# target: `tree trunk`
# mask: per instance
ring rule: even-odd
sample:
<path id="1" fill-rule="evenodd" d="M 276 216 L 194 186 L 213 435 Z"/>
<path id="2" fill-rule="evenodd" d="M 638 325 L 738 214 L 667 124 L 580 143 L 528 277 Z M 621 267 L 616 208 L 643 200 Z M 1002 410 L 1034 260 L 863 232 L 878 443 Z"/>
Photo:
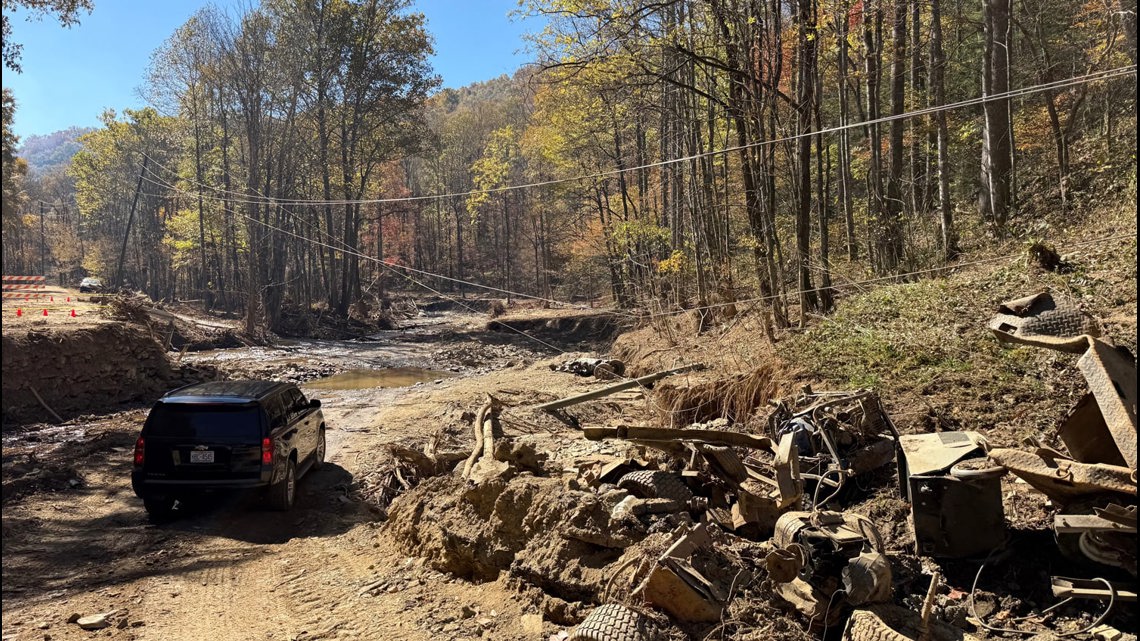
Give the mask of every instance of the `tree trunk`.
<path id="1" fill-rule="evenodd" d="M 1137 64 L 1137 0 L 1119 0 L 1120 13 L 1123 25 L 1123 30 L 1125 35 L 1126 43 L 1125 50 L 1133 65 Z"/>
<path id="2" fill-rule="evenodd" d="M 808 313 L 818 308 L 817 297 L 813 290 L 809 264 L 811 222 L 810 218 L 811 202 L 811 148 L 812 136 L 808 135 L 812 130 L 812 115 L 814 106 L 816 81 L 813 75 L 812 65 L 818 40 L 812 15 L 812 0 L 798 0 L 799 70 L 797 85 L 798 135 L 796 202 L 796 266 L 798 277 L 801 328 L 805 325 Z"/>
<path id="3" fill-rule="evenodd" d="M 880 118 L 879 100 L 881 71 L 882 19 L 882 10 L 875 0 L 864 0 L 863 8 L 864 40 L 864 60 L 867 91 L 867 100 L 866 119 L 872 123 L 867 128 L 867 137 L 870 154 L 870 168 L 868 174 L 868 220 L 883 220 L 884 213 L 881 149 L 881 132 L 880 125 L 874 122 Z M 869 238 L 868 247 L 874 247 L 878 254 L 878 245 Z M 879 260 L 877 256 L 872 256 L 872 260 Z M 878 230 L 877 235 L 883 230 Z"/>
<path id="4" fill-rule="evenodd" d="M 837 17 L 839 70 L 838 74 L 841 130 L 839 140 L 839 184 L 845 223 L 848 260 L 855 261 L 858 257 L 858 250 L 856 238 L 850 183 L 851 178 L 850 131 L 846 128 L 849 122 L 849 111 L 847 82 L 849 59 L 847 43 L 850 8 L 848 1 L 844 0 L 840 5 L 842 14 Z"/>
<path id="5" fill-rule="evenodd" d="M 979 204 L 981 215 L 993 225 L 999 237 L 1003 236 L 1010 211 L 1012 162 L 1011 155 L 1011 134 L 1009 98 L 1000 98 L 983 102 L 983 132 L 981 166 L 982 183 Z M 1008 64 L 1008 35 L 1010 0 L 983 0 L 984 49 L 983 58 L 983 97 L 1006 93 L 1009 89 Z"/>
<path id="6" fill-rule="evenodd" d="M 878 249 L 880 271 L 889 272 L 896 270 L 901 263 L 903 250 L 902 227 L 903 198 L 902 185 L 904 158 L 904 143 L 903 136 L 905 124 L 904 119 L 896 118 L 890 122 L 890 157 L 886 207 L 880 223 Z M 907 0 L 895 0 L 891 76 L 891 116 L 899 116 L 905 112 L 905 75 L 907 31 L 906 27 L 907 9 Z"/>
<path id="7" fill-rule="evenodd" d="M 939 179 L 938 189 L 942 251 L 946 260 L 952 260 L 959 253 L 949 190 L 948 125 L 946 112 L 942 109 L 935 114 L 937 129 L 937 160 Z M 943 47 L 943 37 L 940 10 L 940 0 L 930 0 L 932 26 L 931 39 L 932 60 L 931 81 L 933 96 L 933 106 L 940 107 L 945 104 L 945 88 L 944 84 L 945 62 Z"/>

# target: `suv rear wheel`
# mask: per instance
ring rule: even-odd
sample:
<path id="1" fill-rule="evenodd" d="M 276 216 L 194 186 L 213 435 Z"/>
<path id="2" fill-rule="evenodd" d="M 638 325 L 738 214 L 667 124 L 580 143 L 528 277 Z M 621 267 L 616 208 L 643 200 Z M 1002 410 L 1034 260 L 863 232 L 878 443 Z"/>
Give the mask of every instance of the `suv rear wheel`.
<path id="1" fill-rule="evenodd" d="M 281 511 L 287 511 L 291 509 L 295 498 L 296 484 L 296 463 L 291 457 L 287 462 L 285 472 L 282 478 L 276 483 L 270 486 L 268 494 L 268 501 L 271 508 Z"/>
<path id="2" fill-rule="evenodd" d="M 168 520 L 173 517 L 175 499 L 166 497 L 147 497 L 143 499 L 144 504 L 144 508 L 152 521 L 159 522 Z"/>
<path id="3" fill-rule="evenodd" d="M 326 445 L 326 437 L 323 425 L 320 430 L 317 444 L 313 459 L 313 469 L 320 469 L 325 460 L 327 448 Z"/>

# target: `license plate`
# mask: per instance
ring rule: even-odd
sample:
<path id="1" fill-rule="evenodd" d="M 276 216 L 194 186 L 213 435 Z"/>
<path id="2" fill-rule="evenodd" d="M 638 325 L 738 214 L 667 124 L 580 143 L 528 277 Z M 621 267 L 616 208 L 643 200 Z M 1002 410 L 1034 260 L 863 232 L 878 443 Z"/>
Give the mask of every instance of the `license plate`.
<path id="1" fill-rule="evenodd" d="M 200 451 L 192 450 L 190 453 L 190 463 L 213 463 L 215 459 L 214 458 L 214 451 Z"/>

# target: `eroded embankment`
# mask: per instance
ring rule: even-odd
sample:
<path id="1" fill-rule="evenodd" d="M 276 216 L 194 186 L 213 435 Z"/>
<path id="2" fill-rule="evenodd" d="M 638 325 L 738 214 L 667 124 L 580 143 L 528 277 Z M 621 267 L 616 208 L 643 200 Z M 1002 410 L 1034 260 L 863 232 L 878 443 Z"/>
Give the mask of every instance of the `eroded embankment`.
<path id="1" fill-rule="evenodd" d="M 210 375 L 198 369 L 172 363 L 158 342 L 143 328 L 131 324 L 108 323 L 90 327 L 63 331 L 39 330 L 4 334 L 2 346 L 3 390 L 3 422 L 29 422 L 51 420 L 51 416 L 44 404 L 65 420 L 80 414 L 111 409 L 122 403 L 151 400 L 174 387 L 200 380 Z"/>

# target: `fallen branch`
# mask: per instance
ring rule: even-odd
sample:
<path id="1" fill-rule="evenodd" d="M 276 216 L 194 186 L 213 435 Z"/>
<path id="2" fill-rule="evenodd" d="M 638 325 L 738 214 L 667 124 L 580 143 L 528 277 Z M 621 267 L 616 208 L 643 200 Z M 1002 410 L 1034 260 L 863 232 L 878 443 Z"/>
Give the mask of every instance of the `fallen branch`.
<path id="1" fill-rule="evenodd" d="M 473 428 L 476 444 L 471 454 L 466 460 L 462 473 L 463 478 L 469 478 L 475 465 L 482 456 L 493 456 L 494 450 L 494 427 L 497 420 L 497 415 L 504 405 L 492 395 L 487 394 L 487 402 L 480 408 Z"/>
<path id="2" fill-rule="evenodd" d="M 45 402 L 34 386 L 29 385 L 29 388 L 34 396 L 44 409 L 54 418 L 57 423 L 64 423 L 63 419 L 49 406 Z"/>

